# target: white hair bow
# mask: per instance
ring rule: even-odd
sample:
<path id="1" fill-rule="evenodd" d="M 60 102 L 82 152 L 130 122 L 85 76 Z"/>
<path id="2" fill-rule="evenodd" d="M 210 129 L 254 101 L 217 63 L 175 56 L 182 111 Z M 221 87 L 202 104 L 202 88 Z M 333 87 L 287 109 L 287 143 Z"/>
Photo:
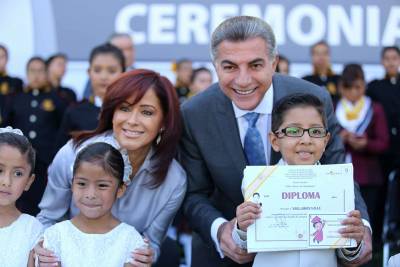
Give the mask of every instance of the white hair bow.
<path id="1" fill-rule="evenodd" d="M 8 126 L 4 128 L 0 128 L 0 134 L 3 133 L 11 133 L 16 134 L 22 136 L 24 136 L 22 131 L 20 129 L 16 128 L 12 128 L 11 126 Z"/>

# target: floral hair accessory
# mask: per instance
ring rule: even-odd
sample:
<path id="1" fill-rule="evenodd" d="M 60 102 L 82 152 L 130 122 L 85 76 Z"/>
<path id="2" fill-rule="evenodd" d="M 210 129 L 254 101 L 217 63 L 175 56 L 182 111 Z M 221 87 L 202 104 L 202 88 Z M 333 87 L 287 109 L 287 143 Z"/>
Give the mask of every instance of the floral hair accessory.
<path id="1" fill-rule="evenodd" d="M 119 149 L 119 150 L 122 156 L 124 163 L 124 170 L 123 181 L 126 186 L 128 186 L 131 182 L 130 175 L 131 177 L 132 172 L 132 168 L 127 151 L 126 149 L 121 149 L 123 148 Z"/>
<path id="2" fill-rule="evenodd" d="M 22 136 L 24 136 L 22 131 L 21 130 L 16 128 L 12 128 L 11 126 L 8 126 L 4 128 L 0 128 L 0 134 L 3 133 L 11 133 L 16 134 Z"/>

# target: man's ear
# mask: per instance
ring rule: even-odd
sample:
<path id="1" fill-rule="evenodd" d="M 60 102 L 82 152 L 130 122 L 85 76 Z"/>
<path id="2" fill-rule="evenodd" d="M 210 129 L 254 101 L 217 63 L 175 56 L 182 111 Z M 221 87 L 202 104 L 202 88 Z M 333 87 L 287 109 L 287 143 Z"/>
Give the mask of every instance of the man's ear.
<path id="1" fill-rule="evenodd" d="M 280 151 L 278 142 L 279 140 L 277 139 L 279 139 L 274 133 L 270 132 L 269 134 L 269 138 L 271 146 L 275 152 L 279 152 Z"/>
<path id="2" fill-rule="evenodd" d="M 279 59 L 278 55 L 276 55 L 272 63 L 272 68 L 274 73 L 275 72 L 279 61 Z"/>
<path id="3" fill-rule="evenodd" d="M 27 183 L 25 187 L 24 191 L 28 191 L 32 183 L 34 182 L 35 178 L 35 174 L 32 174 L 28 179 Z"/>

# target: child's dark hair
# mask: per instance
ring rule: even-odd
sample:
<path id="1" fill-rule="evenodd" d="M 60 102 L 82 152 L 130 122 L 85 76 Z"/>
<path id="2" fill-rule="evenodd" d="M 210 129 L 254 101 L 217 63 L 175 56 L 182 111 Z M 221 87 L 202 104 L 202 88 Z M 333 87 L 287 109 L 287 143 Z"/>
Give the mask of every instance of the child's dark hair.
<path id="1" fill-rule="evenodd" d="M 31 168 L 30 175 L 34 174 L 35 164 L 36 154 L 34 149 L 29 141 L 25 136 L 9 132 L 2 132 L 4 133 L 0 133 L 0 147 L 4 145 L 7 145 L 16 149 L 23 155 L 26 156 L 26 159 Z"/>
<path id="2" fill-rule="evenodd" d="M 360 64 L 347 64 L 344 68 L 341 76 L 339 80 L 339 82 L 344 88 L 348 88 L 352 86 L 356 80 L 360 80 L 364 81 L 364 73 L 362 68 Z"/>
<path id="3" fill-rule="evenodd" d="M 311 107 L 315 108 L 320 115 L 321 116 L 324 127 L 327 128 L 327 120 L 322 101 L 317 97 L 311 94 L 299 93 L 295 93 L 297 94 L 292 94 L 285 97 L 279 100 L 275 105 L 272 112 L 272 116 L 271 131 L 276 132 L 282 124 L 285 116 L 288 111 L 295 108 L 300 107 Z"/>
<path id="4" fill-rule="evenodd" d="M 107 43 L 98 46 L 92 49 L 90 54 L 89 61 L 90 65 L 91 65 L 95 57 L 101 54 L 110 54 L 117 59 L 121 67 L 123 73 L 125 70 L 125 59 L 123 54 L 121 50 L 115 46 L 109 43 Z"/>
<path id="5" fill-rule="evenodd" d="M 55 59 L 60 58 L 64 59 L 66 62 L 68 59 L 68 58 L 66 54 L 62 53 L 58 53 L 51 55 L 46 61 L 46 68 L 49 68 L 50 65 Z"/>
<path id="6" fill-rule="evenodd" d="M 37 56 L 31 57 L 28 61 L 26 67 L 26 69 L 27 71 L 31 63 L 35 61 L 39 61 L 39 62 L 43 63 L 44 66 L 46 66 L 46 62 L 45 61 L 42 57 Z"/>
<path id="7" fill-rule="evenodd" d="M 383 48 L 381 52 L 381 56 L 382 60 L 384 56 L 385 56 L 386 52 L 391 50 L 395 51 L 400 57 L 400 50 L 398 46 L 387 46 Z"/>
<path id="8" fill-rule="evenodd" d="M 73 168 L 73 175 L 75 176 L 77 170 L 83 162 L 92 163 L 99 166 L 103 168 L 106 173 L 118 179 L 120 186 L 123 182 L 124 172 L 124 162 L 121 153 L 111 145 L 103 142 L 99 142 L 90 144 L 81 150 L 78 154 L 75 160 Z"/>
<path id="9" fill-rule="evenodd" d="M 212 74 L 210 70 L 208 68 L 204 67 L 200 67 L 198 68 L 193 70 L 191 77 L 191 83 L 195 82 L 194 81 L 201 72 L 206 72 L 210 74 L 212 77 Z"/>

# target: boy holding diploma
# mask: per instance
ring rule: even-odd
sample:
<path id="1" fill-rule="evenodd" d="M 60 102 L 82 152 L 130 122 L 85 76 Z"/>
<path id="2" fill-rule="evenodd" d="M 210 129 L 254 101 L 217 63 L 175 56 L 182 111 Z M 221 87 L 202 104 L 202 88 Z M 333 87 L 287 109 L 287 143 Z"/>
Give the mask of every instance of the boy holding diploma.
<path id="1" fill-rule="evenodd" d="M 322 102 L 317 97 L 307 94 L 294 94 L 286 97 L 280 100 L 274 108 L 272 115 L 272 120 L 271 131 L 269 135 L 270 142 L 273 149 L 283 155 L 278 165 L 311 165 L 318 164 L 321 157 L 329 140 L 330 135 L 327 129 L 327 124 Z M 355 239 L 357 243 L 357 248 L 343 248 L 335 250 L 331 249 L 315 250 L 299 250 L 272 252 L 263 252 L 256 255 L 253 266 L 271 266 L 275 267 L 284 266 L 312 267 L 315 266 L 336 267 L 338 264 L 337 258 L 344 262 L 351 262 L 357 259 L 362 249 L 363 245 L 362 241 L 364 233 L 364 226 L 362 222 L 360 213 L 357 209 L 349 212 L 348 217 L 341 222 L 345 227 L 340 230 L 341 237 Z M 247 228 L 259 218 L 261 214 L 261 205 L 250 201 L 246 201 L 237 207 L 236 214 L 237 219 L 236 228 L 232 233 L 233 238 L 239 246 L 246 248 L 246 237 Z M 269 208 L 267 206 L 263 206 L 264 210 Z"/>

